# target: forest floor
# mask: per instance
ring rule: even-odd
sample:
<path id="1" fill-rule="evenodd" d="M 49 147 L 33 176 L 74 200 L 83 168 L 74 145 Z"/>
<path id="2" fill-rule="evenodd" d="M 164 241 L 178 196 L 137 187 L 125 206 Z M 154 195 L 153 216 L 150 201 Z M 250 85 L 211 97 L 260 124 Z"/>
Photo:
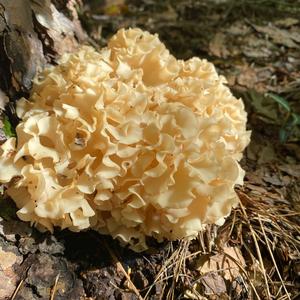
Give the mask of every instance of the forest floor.
<path id="1" fill-rule="evenodd" d="M 15 218 L 15 208 L 4 199 L 0 200 L 0 299 L 223 299 L 300 299 L 300 67 L 300 1 L 262 0 L 208 0 L 198 1 L 186 0 L 170 1 L 138 0 L 94 1 L 84 4 L 80 11 L 80 18 L 94 45 L 105 45 L 108 38 L 121 27 L 140 27 L 158 35 L 176 57 L 185 59 L 194 56 L 206 58 L 215 64 L 219 73 L 225 75 L 234 94 L 244 100 L 248 114 L 248 126 L 252 133 L 251 142 L 245 152 L 242 165 L 246 172 L 245 185 L 236 188 L 240 201 L 240 206 L 234 209 L 223 226 L 210 226 L 193 241 L 166 242 L 161 244 L 154 243 L 148 251 L 138 254 L 119 246 L 118 242 L 91 231 L 79 233 L 57 232 L 53 235 L 39 232 Z"/>

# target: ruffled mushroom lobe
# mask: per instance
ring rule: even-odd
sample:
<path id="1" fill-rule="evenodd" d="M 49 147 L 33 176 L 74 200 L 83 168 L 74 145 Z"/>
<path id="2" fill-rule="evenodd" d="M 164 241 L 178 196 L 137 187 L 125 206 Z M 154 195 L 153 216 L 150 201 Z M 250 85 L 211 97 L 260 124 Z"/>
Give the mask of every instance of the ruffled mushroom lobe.
<path id="1" fill-rule="evenodd" d="M 16 129 L 17 137 L 8 139 L 0 148 L 0 182 L 8 184 L 7 192 L 17 205 L 19 218 L 51 231 L 56 226 L 76 231 L 91 228 L 113 236 L 137 251 L 147 249 L 145 238 L 151 236 L 159 240 L 193 237 L 209 223 L 223 224 L 224 219 L 238 202 L 233 186 L 243 183 L 244 172 L 238 162 L 242 156 L 242 152 L 249 142 L 250 134 L 246 129 L 246 114 L 242 101 L 232 95 L 222 76 L 218 76 L 213 64 L 195 57 L 186 61 L 178 60 L 172 56 L 157 36 L 136 28 L 127 30 L 121 29 L 110 40 L 107 47 L 98 52 L 84 45 L 78 52 L 64 55 L 57 66 L 50 66 L 36 77 L 30 98 L 20 100 L 17 105 L 17 112 L 21 121 Z"/>

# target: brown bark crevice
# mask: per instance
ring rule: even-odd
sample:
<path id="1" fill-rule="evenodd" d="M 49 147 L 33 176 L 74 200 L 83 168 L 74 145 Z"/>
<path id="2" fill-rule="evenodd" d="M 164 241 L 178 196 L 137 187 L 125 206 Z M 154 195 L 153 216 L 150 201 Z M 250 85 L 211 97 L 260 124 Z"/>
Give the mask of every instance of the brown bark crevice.
<path id="1" fill-rule="evenodd" d="M 1 55 L 0 64 L 0 88 L 11 100 L 15 100 L 29 92 L 32 80 L 38 70 L 48 63 L 53 63 L 61 55 L 66 52 L 74 51 L 78 46 L 79 42 L 83 42 L 86 36 L 80 26 L 78 19 L 70 20 L 62 13 L 58 11 L 53 3 L 49 0 L 43 0 L 39 1 L 31 0 L 0 0 L 0 51 Z"/>

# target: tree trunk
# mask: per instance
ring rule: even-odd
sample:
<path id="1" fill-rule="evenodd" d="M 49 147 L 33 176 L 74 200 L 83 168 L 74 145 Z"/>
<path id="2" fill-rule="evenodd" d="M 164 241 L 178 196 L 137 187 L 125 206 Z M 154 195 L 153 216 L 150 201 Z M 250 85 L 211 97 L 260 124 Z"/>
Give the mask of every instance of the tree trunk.
<path id="1" fill-rule="evenodd" d="M 73 0 L 67 1 L 31 0 L 0 0 L 0 112 L 6 107 L 6 114 L 12 123 L 17 123 L 17 119 L 14 113 L 14 102 L 22 96 L 27 96 L 30 90 L 33 78 L 37 71 L 49 63 L 53 64 L 60 55 L 66 52 L 72 51 L 78 47 L 86 38 L 77 16 L 75 6 L 77 2 Z M 55 299 L 79 299 L 84 296 L 84 292 L 81 280 L 75 274 L 69 261 L 64 258 L 64 245 L 49 234 L 41 234 L 15 218 L 13 204 L 7 199 L 3 199 L 0 192 L 0 299 L 49 299 L 55 292 Z M 3 123 L 0 116 L 0 142 L 4 140 L 5 136 L 1 130 Z M 59 290 L 54 291 L 53 286 L 57 281 Z"/>
<path id="2" fill-rule="evenodd" d="M 12 99 L 16 99 L 23 93 L 27 93 L 31 86 L 31 81 L 37 70 L 41 68 L 47 63 L 55 63 L 56 58 L 63 53 L 72 51 L 77 47 L 79 42 L 83 42 L 85 36 L 76 15 L 76 11 L 74 7 L 75 1 L 64 1 L 69 6 L 65 9 L 73 19 L 72 21 L 62 13 L 58 11 L 53 3 L 49 0 L 0 0 L 0 51 L 1 55 L 0 60 L 0 88 Z"/>

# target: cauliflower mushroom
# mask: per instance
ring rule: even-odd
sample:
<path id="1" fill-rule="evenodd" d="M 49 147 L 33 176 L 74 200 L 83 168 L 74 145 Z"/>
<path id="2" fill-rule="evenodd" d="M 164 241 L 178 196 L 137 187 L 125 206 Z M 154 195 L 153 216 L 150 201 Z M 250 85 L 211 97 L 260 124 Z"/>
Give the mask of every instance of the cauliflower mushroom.
<path id="1" fill-rule="evenodd" d="M 18 208 L 17 216 L 22 220 L 27 221 L 41 229 L 53 230 L 54 226 L 75 231 L 91 228 L 119 239 L 137 252 L 147 248 L 145 238 L 150 235 L 158 240 L 167 239 L 171 240 L 187 237 L 192 238 L 209 223 L 222 224 L 230 211 L 238 202 L 234 189 L 235 184 L 242 184 L 244 173 L 238 163 L 249 140 L 250 133 L 246 129 L 246 115 L 243 102 L 232 95 L 223 77 L 218 75 L 213 64 L 203 59 L 194 58 L 184 61 L 173 57 L 156 35 L 135 28 L 119 30 L 110 40 L 107 47 L 98 52 L 90 47 L 84 46 L 74 53 L 63 55 L 58 65 L 48 67 L 35 78 L 30 98 L 18 100 L 17 113 L 21 120 L 16 130 L 17 138 L 10 138 L 0 146 L 0 182 L 7 184 L 7 193 L 15 202 Z"/>

